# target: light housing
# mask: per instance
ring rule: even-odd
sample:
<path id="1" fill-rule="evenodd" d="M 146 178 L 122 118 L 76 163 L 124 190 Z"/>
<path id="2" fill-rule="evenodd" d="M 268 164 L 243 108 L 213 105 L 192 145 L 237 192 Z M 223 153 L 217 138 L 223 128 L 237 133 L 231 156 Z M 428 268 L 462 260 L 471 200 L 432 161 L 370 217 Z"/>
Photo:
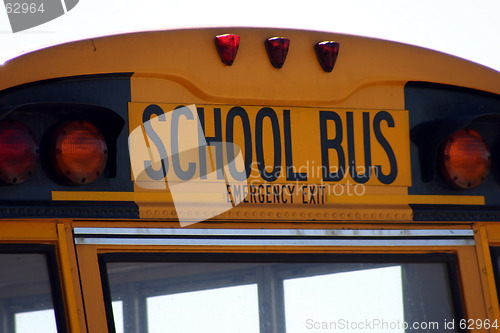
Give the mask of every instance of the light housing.
<path id="1" fill-rule="evenodd" d="M 81 120 L 76 120 L 65 123 L 58 127 L 54 134 L 51 150 L 52 159 L 55 170 L 58 176 L 67 183 L 77 185 L 90 183 L 96 180 L 98 176 L 102 174 L 106 164 L 108 152 L 106 141 L 98 128 L 89 122 Z"/>
<path id="2" fill-rule="evenodd" d="M 239 47 L 240 39 L 240 35 L 230 34 L 226 34 L 222 35 L 215 36 L 215 41 L 218 52 L 222 60 L 222 62 L 228 66 L 232 65 L 234 61 Z"/>
<path id="3" fill-rule="evenodd" d="M 0 122 L 0 179 L 3 183 L 10 184 L 18 184 L 24 182 L 27 178 L 33 174 L 36 168 L 37 158 L 39 151 L 35 138 L 29 129 L 25 125 L 18 121 L 12 120 L 4 120 Z"/>
<path id="4" fill-rule="evenodd" d="M 283 65 L 286 59 L 289 48 L 290 42 L 289 38 L 279 37 L 270 37 L 265 42 L 265 46 L 269 57 L 271 62 L 274 67 L 280 69 Z"/>
<path id="5" fill-rule="evenodd" d="M 471 129 L 462 129 L 446 139 L 441 146 L 439 158 L 441 172 L 448 183 L 455 188 L 464 189 L 472 188 L 481 184 L 488 175 L 490 167 L 490 153 L 487 145 L 485 141 L 479 133 Z"/>
<path id="6" fill-rule="evenodd" d="M 321 66 L 325 72 L 332 72 L 336 62 L 338 56 L 339 50 L 339 46 L 340 46 L 338 42 L 330 41 L 323 41 L 315 44 L 315 50 L 319 61 Z"/>

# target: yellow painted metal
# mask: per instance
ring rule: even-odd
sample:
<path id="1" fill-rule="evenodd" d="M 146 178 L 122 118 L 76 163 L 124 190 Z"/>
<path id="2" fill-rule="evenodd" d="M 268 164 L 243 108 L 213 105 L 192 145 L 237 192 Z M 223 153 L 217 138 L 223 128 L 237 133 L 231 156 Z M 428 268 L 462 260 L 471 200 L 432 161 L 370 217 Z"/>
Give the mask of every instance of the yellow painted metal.
<path id="1" fill-rule="evenodd" d="M 16 242 L 20 241 L 31 242 L 52 242 L 57 241 L 58 237 L 56 227 L 53 221 L 31 219 L 33 220 L 0 220 L 0 241 L 7 242 L 11 241 Z"/>
<path id="2" fill-rule="evenodd" d="M 352 204 L 382 204 L 386 203 L 397 204 L 434 204 L 457 205 L 485 205 L 484 196 L 472 196 L 450 195 L 370 195 L 356 196 L 328 196 L 326 202 Z"/>
<path id="3" fill-rule="evenodd" d="M 308 207 L 294 206 L 268 207 L 260 205 L 240 205 L 213 218 L 209 221 L 222 220 L 243 223 L 253 221 L 277 221 L 290 222 L 309 221 L 309 223 L 326 222 L 367 221 L 408 222 L 412 221 L 412 213 L 411 208 L 407 205 L 388 205 L 380 206 L 358 205 L 342 205 L 318 207 Z M 151 219 L 167 219 L 177 221 L 176 211 L 172 205 L 171 207 L 152 202 L 139 203 L 140 218 Z M 192 212 L 192 217 L 201 221 L 209 217 L 213 216 L 209 210 L 195 209 Z"/>
<path id="4" fill-rule="evenodd" d="M 92 191 L 52 191 L 52 200 L 57 201 L 64 201 L 68 200 L 75 201 L 149 201 L 168 202 L 172 202 L 172 198 L 170 193 L 165 193 L 145 192 L 141 193 L 133 192 L 114 192 L 98 191 L 100 192 Z"/>
<path id="5" fill-rule="evenodd" d="M 67 224 L 57 223 L 58 239 L 58 251 L 62 281 L 65 296 L 66 314 L 68 318 L 68 324 L 71 333 L 86 332 L 85 324 L 85 320 L 82 301 L 80 296 L 79 275 L 75 256 L 74 247 L 69 245 L 73 243 L 71 224 Z"/>
<path id="6" fill-rule="evenodd" d="M 500 94 L 500 78 L 495 71 L 463 60 L 429 50 L 391 42 L 331 33 L 282 29 L 225 27 L 219 28 L 164 31 L 98 38 L 62 45 L 32 53 L 9 61 L 0 70 L 0 90 L 20 84 L 56 77 L 105 73 L 127 72 L 136 73 L 137 78 L 151 78 L 168 83 L 172 90 L 164 89 L 165 102 L 180 102 L 191 101 L 199 104 L 201 99 L 208 103 L 248 104 L 261 105 L 263 100 L 276 105 L 331 105 L 344 104 L 353 107 L 401 109 L 404 103 L 402 94 L 395 94 L 394 87 L 400 90 L 407 81 L 424 81 L 458 85 Z M 214 36 L 226 33 L 233 33 L 241 36 L 241 43 L 236 60 L 231 67 L 223 65 L 214 46 Z M 278 35 L 285 36 L 291 40 L 290 50 L 283 68 L 279 70 L 272 67 L 263 44 L 266 39 Z M 318 63 L 313 44 L 325 40 L 334 40 L 340 43 L 340 53 L 334 71 L 326 74 Z M 155 98 L 137 99 L 133 93 L 134 101 L 163 101 Z M 272 89 L 261 84 L 272 81 Z M 179 93 L 176 100 L 168 98 Z"/>
<path id="7" fill-rule="evenodd" d="M 478 264 L 477 260 L 478 260 L 476 248 L 472 246 L 458 248 L 455 253 L 458 259 L 459 273 L 459 282 L 461 286 L 461 290 L 463 297 L 464 312 L 466 319 L 482 320 L 483 324 L 488 317 L 488 308 L 484 298 L 489 297 L 484 292 L 482 285 L 482 275 L 481 268 Z M 488 332 L 485 330 L 476 330 L 479 332 Z M 458 322 L 455 327 L 459 326 Z"/>
<path id="8" fill-rule="evenodd" d="M 89 333 L 97 333 L 108 332 L 106 317 L 106 313 L 103 294 L 97 255 L 96 247 L 92 246 L 77 246 L 77 253 L 81 279 L 81 285 L 84 301 L 85 311 L 87 323 L 87 328 Z"/>
<path id="9" fill-rule="evenodd" d="M 390 204 L 394 205 L 401 204 L 436 204 L 459 205 L 485 205 L 484 196 L 435 195 L 402 195 L 367 194 L 360 196 L 348 195 L 342 196 L 328 195 L 326 202 L 330 203 L 347 204 Z M 67 200 L 78 201 L 122 201 L 151 202 L 163 202 L 172 203 L 172 196 L 168 193 L 144 192 L 104 192 L 87 191 L 83 192 L 77 191 L 52 191 L 52 200 L 57 201 L 63 201 Z"/>
<path id="10" fill-rule="evenodd" d="M 500 246 L 500 226 L 497 225 L 497 223 L 482 223 L 482 225 L 486 227 L 488 239 L 490 246 L 496 246 L 494 247 Z"/>
<path id="11" fill-rule="evenodd" d="M 488 314 L 489 319 L 493 322 L 495 320 L 500 320 L 500 314 L 499 303 L 497 294 L 497 290 L 489 246 L 487 227 L 481 224 L 476 226 L 474 230 L 475 234 L 477 256 L 479 269 L 481 273 L 481 277 L 484 299 Z M 491 332 L 497 332 L 496 328 L 491 328 Z"/>

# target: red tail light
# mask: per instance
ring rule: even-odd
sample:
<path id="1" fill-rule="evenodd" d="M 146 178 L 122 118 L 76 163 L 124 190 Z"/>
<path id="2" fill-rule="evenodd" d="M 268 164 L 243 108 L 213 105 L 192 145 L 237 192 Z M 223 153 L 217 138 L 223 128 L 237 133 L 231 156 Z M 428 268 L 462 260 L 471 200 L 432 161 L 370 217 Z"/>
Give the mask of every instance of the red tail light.
<path id="1" fill-rule="evenodd" d="M 440 164 L 443 175 L 447 182 L 451 185 L 458 188 L 472 188 L 481 184 L 488 175 L 490 167 L 490 153 L 484 140 L 478 132 L 468 129 L 466 130 L 461 130 L 452 135 L 443 143 L 440 158 Z"/>
<path id="2" fill-rule="evenodd" d="M 107 158 L 107 146 L 104 138 L 100 131 L 91 123 L 84 121 L 73 121 L 60 126 L 55 134 L 52 154 L 55 169 L 60 178 L 71 184 L 83 184 L 93 182 L 103 171 L 105 167 Z"/>
<path id="3" fill-rule="evenodd" d="M 5 183 L 10 184 L 22 183 L 35 171 L 38 152 L 38 147 L 34 137 L 26 126 L 19 122 L 10 120 L 12 121 L 0 121 L 0 180 Z"/>
<path id="4" fill-rule="evenodd" d="M 222 60 L 225 65 L 231 66 L 235 59 L 239 46 L 240 36 L 232 34 L 225 34 L 216 36 L 215 40 L 217 49 Z"/>
<path id="5" fill-rule="evenodd" d="M 336 62 L 339 50 L 339 43 L 331 41 L 324 41 L 316 44 L 315 47 L 316 53 L 319 61 L 322 67 L 325 72 L 332 72 Z"/>
<path id="6" fill-rule="evenodd" d="M 289 39 L 282 37 L 273 37 L 266 40 L 265 45 L 270 59 L 273 66 L 278 69 L 282 68 L 286 58 L 288 52 L 290 41 Z"/>

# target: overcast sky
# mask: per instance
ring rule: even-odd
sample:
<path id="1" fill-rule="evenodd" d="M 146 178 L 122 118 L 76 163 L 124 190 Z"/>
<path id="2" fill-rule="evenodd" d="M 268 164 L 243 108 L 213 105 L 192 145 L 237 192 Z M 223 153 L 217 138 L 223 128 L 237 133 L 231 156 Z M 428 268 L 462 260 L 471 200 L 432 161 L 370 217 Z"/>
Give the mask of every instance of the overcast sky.
<path id="1" fill-rule="evenodd" d="M 202 0 L 188 1 L 180 0 L 80 0 L 77 6 L 66 14 L 52 21 L 22 32 L 12 33 L 5 9 L 0 9 L 0 63 L 24 52 L 67 41 L 133 31 L 153 30 L 180 27 L 207 26 L 269 26 L 318 30 L 368 36 L 414 44 L 456 55 L 485 65 L 500 71 L 500 44 L 497 36 L 500 31 L 500 0 L 309 0 L 305 1 L 263 0 L 240 1 Z"/>

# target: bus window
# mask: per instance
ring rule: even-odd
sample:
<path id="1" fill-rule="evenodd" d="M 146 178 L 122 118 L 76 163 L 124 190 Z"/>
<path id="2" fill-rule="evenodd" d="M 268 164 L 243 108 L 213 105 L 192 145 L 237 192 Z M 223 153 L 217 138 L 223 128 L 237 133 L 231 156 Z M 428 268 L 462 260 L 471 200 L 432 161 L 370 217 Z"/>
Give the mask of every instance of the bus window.
<path id="1" fill-rule="evenodd" d="M 496 246 L 494 246 L 490 248 L 492 263 L 492 264 L 496 281 L 496 288 L 498 296 L 499 301 L 500 299 L 500 247 Z"/>
<path id="2" fill-rule="evenodd" d="M 65 327 L 64 313 L 59 314 L 62 308 L 59 303 L 61 299 L 60 290 L 54 280 L 57 270 L 55 263 L 55 255 L 45 246 L 40 247 L 44 253 L 29 252 L 32 246 L 13 245 L 9 246 L 1 246 L 0 261 L 0 266 L 9 268 L 0 270 L 0 331 L 4 332 L 21 333 L 35 332 L 44 333 L 66 332 Z M 56 304 L 59 305 L 56 311 Z"/>
<path id="3" fill-rule="evenodd" d="M 402 332 L 409 327 L 439 328 L 442 333 L 455 330 L 446 330 L 445 323 L 461 317 L 462 312 L 457 287 L 450 277 L 453 273 L 449 261 L 413 262 L 412 256 L 394 259 L 390 256 L 380 256 L 381 262 L 360 262 L 360 257 L 354 258 L 353 262 L 335 262 L 339 256 L 330 256 L 328 261 L 313 263 L 294 261 L 288 256 L 256 256 L 239 261 L 228 260 L 228 255 L 207 257 L 202 261 L 198 261 L 201 256 L 184 255 L 184 261 L 180 262 L 179 257 L 169 262 L 169 255 L 151 257 L 145 255 L 142 261 L 136 256 L 127 263 L 127 255 L 105 254 L 101 256 L 101 272 L 105 290 L 109 291 L 107 304 L 109 327 L 115 327 L 115 332 L 196 332 L 302 332 L 314 330 L 360 329 L 364 327 Z M 124 307 L 119 314 L 116 308 L 119 301 Z"/>

